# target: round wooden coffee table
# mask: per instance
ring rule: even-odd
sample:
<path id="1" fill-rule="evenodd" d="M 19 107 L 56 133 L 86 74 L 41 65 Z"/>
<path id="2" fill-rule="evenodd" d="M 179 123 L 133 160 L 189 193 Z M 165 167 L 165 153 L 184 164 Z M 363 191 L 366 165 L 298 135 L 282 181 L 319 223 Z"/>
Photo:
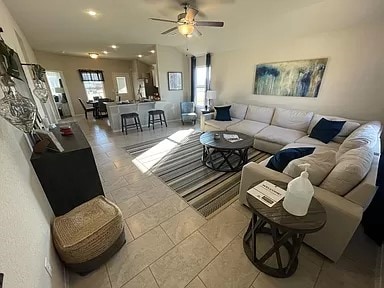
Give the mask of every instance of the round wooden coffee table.
<path id="1" fill-rule="evenodd" d="M 280 278 L 285 278 L 290 276 L 296 271 L 298 264 L 298 254 L 304 238 L 306 234 L 317 232 L 326 224 L 326 211 L 316 198 L 312 199 L 307 215 L 300 217 L 289 214 L 282 206 L 283 199 L 277 203 L 272 207 L 267 206 L 251 195 L 247 193 L 246 197 L 249 207 L 253 213 L 252 218 L 243 239 L 243 246 L 246 254 L 250 261 L 261 271 L 269 275 Z M 273 242 L 272 247 L 263 254 L 257 246 L 257 233 L 271 234 Z M 277 181 L 267 180 L 282 189 L 286 189 L 288 183 Z M 287 259 L 283 259 L 281 249 L 283 246 L 288 254 Z M 248 190 L 262 182 L 262 180 L 251 185 Z M 274 265 L 267 264 L 274 262 L 270 260 L 276 260 Z M 274 254 L 277 259 L 272 259 Z"/>
<path id="2" fill-rule="evenodd" d="M 200 141 L 203 146 L 203 153 L 202 160 L 205 165 L 213 170 L 225 172 L 240 171 L 244 165 L 248 162 L 248 150 L 253 144 L 253 138 L 245 134 L 227 131 L 215 131 L 211 132 L 205 132 L 200 137 Z M 236 142 L 230 142 L 224 139 L 223 134 L 236 134 L 243 140 Z M 219 139 L 214 138 L 215 134 L 219 135 Z"/>

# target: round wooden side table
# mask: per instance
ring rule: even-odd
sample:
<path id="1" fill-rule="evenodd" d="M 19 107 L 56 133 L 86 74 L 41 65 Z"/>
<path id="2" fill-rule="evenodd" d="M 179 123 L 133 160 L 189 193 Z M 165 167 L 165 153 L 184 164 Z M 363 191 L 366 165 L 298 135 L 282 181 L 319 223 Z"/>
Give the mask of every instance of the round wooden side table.
<path id="1" fill-rule="evenodd" d="M 326 212 L 322 205 L 313 197 L 307 215 L 301 217 L 290 214 L 284 209 L 282 204 L 283 200 L 276 203 L 273 207 L 269 207 L 251 195 L 247 193 L 247 201 L 250 208 L 253 213 L 252 218 L 243 239 L 243 245 L 245 253 L 251 262 L 261 271 L 274 277 L 283 278 L 289 277 L 296 271 L 298 264 L 298 254 L 303 241 L 306 234 L 317 232 L 326 224 Z M 262 233 L 272 235 L 273 245 L 263 256 L 257 248 L 257 234 Z M 278 181 L 268 180 L 271 183 L 285 190 L 288 183 Z M 287 250 L 288 256 L 286 260 L 282 258 L 281 247 Z M 274 254 L 276 258 L 276 265 L 270 265 L 266 262 L 271 262 Z M 262 180 L 251 185 L 248 190 L 262 182 Z"/>

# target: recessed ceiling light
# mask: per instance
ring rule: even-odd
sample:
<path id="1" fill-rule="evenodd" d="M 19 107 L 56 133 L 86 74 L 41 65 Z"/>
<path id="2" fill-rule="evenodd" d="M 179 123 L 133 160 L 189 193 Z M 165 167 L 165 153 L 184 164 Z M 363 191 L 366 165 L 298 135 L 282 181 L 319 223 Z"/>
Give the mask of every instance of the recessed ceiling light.
<path id="1" fill-rule="evenodd" d="M 96 59 L 100 56 L 99 55 L 98 53 L 88 53 L 90 57 L 90 58 L 95 59 Z"/>
<path id="2" fill-rule="evenodd" d="M 94 17 L 98 15 L 98 13 L 96 11 L 92 10 L 87 10 L 86 13 L 91 16 Z"/>
<path id="3" fill-rule="evenodd" d="M 109 52 L 105 50 L 101 52 L 104 54 L 107 55 Z"/>
<path id="4" fill-rule="evenodd" d="M 119 47 L 115 45 L 111 45 L 111 48 L 116 49 Z"/>
<path id="5" fill-rule="evenodd" d="M 149 52 L 153 54 L 157 51 L 154 50 L 150 50 Z"/>
<path id="6" fill-rule="evenodd" d="M 193 35 L 191 34 L 187 34 L 186 37 L 189 38 L 193 37 Z"/>
<path id="7" fill-rule="evenodd" d="M 140 54 L 139 53 L 138 57 L 141 58 L 144 56 Z"/>

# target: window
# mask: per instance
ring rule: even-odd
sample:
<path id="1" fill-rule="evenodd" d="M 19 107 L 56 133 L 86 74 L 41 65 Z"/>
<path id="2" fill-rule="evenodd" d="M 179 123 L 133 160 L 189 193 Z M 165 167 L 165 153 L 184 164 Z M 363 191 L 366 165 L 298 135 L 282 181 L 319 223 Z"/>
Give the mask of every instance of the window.
<path id="1" fill-rule="evenodd" d="M 93 97 L 105 98 L 104 85 L 104 81 L 103 72 L 98 70 L 79 70 L 80 76 L 84 86 L 88 100 L 92 100 L 95 98 Z"/>
<path id="2" fill-rule="evenodd" d="M 200 67 L 196 67 L 196 105 L 201 107 L 205 106 L 206 86 L 206 66 L 198 66 Z"/>
<path id="3" fill-rule="evenodd" d="M 88 100 L 92 100 L 95 98 L 93 97 L 105 98 L 104 87 L 103 82 L 101 81 L 84 81 L 83 84 L 86 91 L 87 96 Z"/>
<path id="4" fill-rule="evenodd" d="M 126 80 L 126 78 L 124 77 L 116 77 L 117 89 L 118 94 L 124 94 L 128 93 L 127 85 Z"/>

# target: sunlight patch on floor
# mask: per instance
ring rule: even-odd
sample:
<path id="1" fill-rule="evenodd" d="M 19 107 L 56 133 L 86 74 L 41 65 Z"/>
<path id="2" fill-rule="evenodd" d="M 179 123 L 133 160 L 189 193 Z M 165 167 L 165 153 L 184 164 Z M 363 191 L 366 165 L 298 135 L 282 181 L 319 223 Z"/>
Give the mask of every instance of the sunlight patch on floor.
<path id="1" fill-rule="evenodd" d="M 142 154 L 136 157 L 132 162 L 142 173 L 146 173 L 158 163 L 166 156 L 175 148 L 179 146 L 187 140 L 188 138 L 194 131 L 192 128 L 187 130 L 179 130 Z"/>

